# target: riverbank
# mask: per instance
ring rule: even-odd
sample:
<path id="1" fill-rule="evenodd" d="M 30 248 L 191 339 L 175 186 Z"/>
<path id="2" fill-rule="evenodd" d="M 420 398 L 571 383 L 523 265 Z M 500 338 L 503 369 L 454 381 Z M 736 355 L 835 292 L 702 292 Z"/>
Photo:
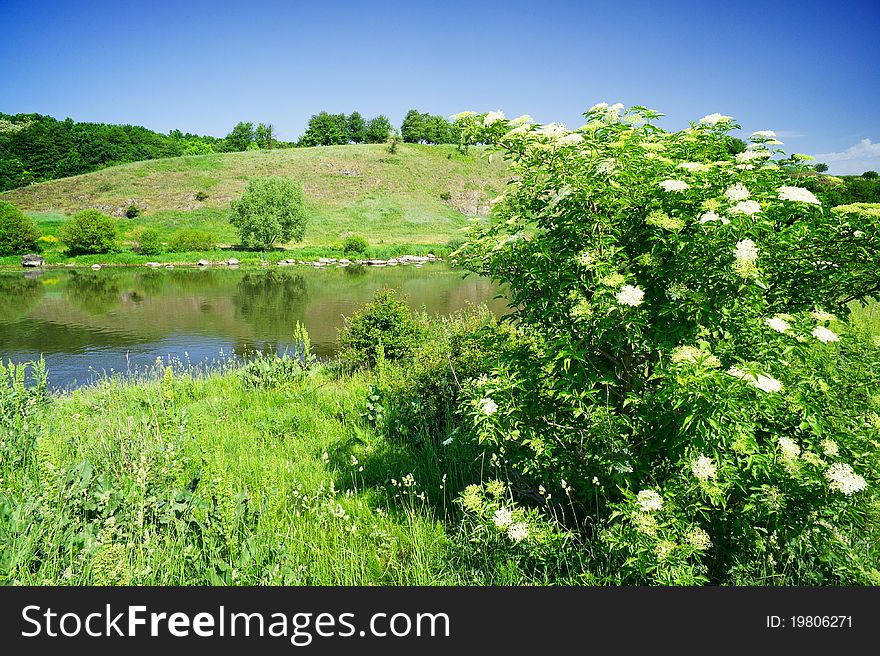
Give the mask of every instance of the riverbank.
<path id="1" fill-rule="evenodd" d="M 42 253 L 45 268 L 107 266 L 147 266 L 151 261 L 162 265 L 185 266 L 197 266 L 200 260 L 214 264 L 227 263 L 231 260 L 237 260 L 239 265 L 255 265 L 297 262 L 320 264 L 322 259 L 365 263 L 395 260 L 399 263 L 404 262 L 418 264 L 413 258 L 429 258 L 424 261 L 445 259 L 452 251 L 451 246 L 442 244 L 420 244 L 403 243 L 371 246 L 361 253 L 345 253 L 341 248 L 311 246 L 298 248 L 280 249 L 261 252 L 222 248 L 212 250 L 182 253 L 163 253 L 152 255 L 143 255 L 127 251 L 88 255 L 68 256 L 62 251 L 55 249 Z M 0 269 L 22 269 L 22 257 L 17 255 L 0 257 Z"/>

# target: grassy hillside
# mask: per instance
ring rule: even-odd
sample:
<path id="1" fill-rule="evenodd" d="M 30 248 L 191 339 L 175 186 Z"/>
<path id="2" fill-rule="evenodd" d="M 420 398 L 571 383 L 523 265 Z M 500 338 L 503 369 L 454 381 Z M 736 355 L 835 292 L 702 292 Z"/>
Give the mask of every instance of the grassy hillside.
<path id="1" fill-rule="evenodd" d="M 42 183 L 0 194 L 0 199 L 11 202 L 35 218 L 44 234 L 56 235 L 67 214 L 92 206 L 119 217 L 123 239 L 138 225 L 154 227 L 166 238 L 179 227 L 195 227 L 211 231 L 221 244 L 234 244 L 237 236 L 227 221 L 229 201 L 241 193 L 250 178 L 277 174 L 301 181 L 309 203 L 310 219 L 304 246 L 331 246 L 352 233 L 363 235 L 372 243 L 443 244 L 459 235 L 467 216 L 486 212 L 489 200 L 503 190 L 506 166 L 499 161 L 488 162 L 477 149 L 461 155 L 454 147 L 402 144 L 392 156 L 384 145 L 354 145 L 202 155 L 130 163 L 88 174 Z M 130 203 L 143 207 L 144 215 L 128 220 L 123 214 Z"/>

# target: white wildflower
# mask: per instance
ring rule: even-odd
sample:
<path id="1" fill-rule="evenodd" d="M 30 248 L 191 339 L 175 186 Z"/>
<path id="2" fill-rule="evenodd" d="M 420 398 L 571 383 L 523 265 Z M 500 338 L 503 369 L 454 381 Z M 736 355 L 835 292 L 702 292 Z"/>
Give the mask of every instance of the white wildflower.
<path id="1" fill-rule="evenodd" d="M 644 293 L 639 287 L 630 285 L 625 285 L 616 293 L 615 297 L 619 304 L 635 307 L 640 305 L 643 301 Z"/>
<path id="2" fill-rule="evenodd" d="M 503 507 L 494 511 L 493 520 L 496 526 L 502 529 L 508 527 L 513 521 L 513 513 L 508 509 Z"/>
<path id="3" fill-rule="evenodd" d="M 597 163 L 596 170 L 599 173 L 609 174 L 615 171 L 616 163 L 614 159 L 605 159 Z"/>
<path id="4" fill-rule="evenodd" d="M 837 456 L 839 453 L 839 447 L 835 441 L 828 439 L 822 440 L 821 447 L 826 456 Z"/>
<path id="5" fill-rule="evenodd" d="M 698 222 L 702 224 L 710 222 L 719 221 L 724 225 L 725 225 L 730 223 L 729 219 L 716 213 L 715 211 L 710 210 L 701 215 Z"/>
<path id="6" fill-rule="evenodd" d="M 834 332 L 823 326 L 817 326 L 812 330 L 812 335 L 822 342 L 826 343 L 839 341 L 839 336 Z"/>
<path id="7" fill-rule="evenodd" d="M 778 380 L 772 377 L 761 374 L 759 374 L 754 384 L 755 387 L 765 392 L 770 393 L 780 392 L 783 388 L 783 384 Z"/>
<path id="8" fill-rule="evenodd" d="M 808 203 L 809 204 L 821 205 L 821 201 L 814 196 L 810 191 L 804 188 L 791 186 L 782 186 L 776 189 L 780 200 Z"/>
<path id="9" fill-rule="evenodd" d="M 851 496 L 853 493 L 864 490 L 867 485 L 865 479 L 861 476 L 855 473 L 849 464 L 837 462 L 832 464 L 825 473 L 825 477 L 829 480 L 829 488 L 833 491 L 837 491 L 841 492 L 847 496 Z"/>
<path id="10" fill-rule="evenodd" d="M 512 129 L 505 134 L 505 138 L 527 134 L 531 129 L 531 124 L 522 124 Z"/>
<path id="11" fill-rule="evenodd" d="M 637 496 L 637 502 L 640 508 L 644 512 L 651 512 L 661 510 L 663 506 L 663 500 L 659 493 L 653 490 L 641 490 Z"/>
<path id="12" fill-rule="evenodd" d="M 572 132 L 560 138 L 557 143 L 560 145 L 567 145 L 579 143 L 583 141 L 583 137 L 581 134 Z"/>
<path id="13" fill-rule="evenodd" d="M 699 121 L 700 124 L 712 126 L 716 125 L 720 123 L 726 123 L 732 120 L 731 116 L 722 115 L 719 113 L 713 113 L 703 117 Z"/>
<path id="14" fill-rule="evenodd" d="M 686 538 L 693 548 L 697 550 L 706 550 L 712 547 L 712 542 L 707 532 L 703 529 L 699 527 L 696 527 L 687 532 Z"/>
<path id="15" fill-rule="evenodd" d="M 441 444 L 444 446 L 446 446 L 450 445 L 453 441 L 453 437 L 450 437 L 445 440 L 443 440 Z"/>
<path id="16" fill-rule="evenodd" d="M 516 127 L 530 124 L 534 122 L 534 119 L 529 115 L 522 115 L 507 122 L 510 127 Z"/>
<path id="17" fill-rule="evenodd" d="M 751 139 L 771 139 L 777 136 L 775 132 L 771 130 L 762 130 L 752 132 Z"/>
<path id="18" fill-rule="evenodd" d="M 476 112 L 470 111 L 464 111 L 453 115 L 450 117 L 452 121 L 458 121 L 467 117 L 476 116 Z"/>
<path id="19" fill-rule="evenodd" d="M 754 150 L 749 150 L 736 154 L 735 158 L 738 164 L 746 164 L 755 160 L 762 159 L 770 157 L 771 153 L 765 149 L 756 149 Z"/>
<path id="20" fill-rule="evenodd" d="M 685 182 L 677 180 L 665 180 L 659 183 L 659 184 L 665 191 L 669 192 L 673 192 L 684 191 L 689 189 L 689 185 Z"/>
<path id="21" fill-rule="evenodd" d="M 493 414 L 497 411 L 498 407 L 496 403 L 492 399 L 487 397 L 480 400 L 479 403 L 480 410 L 484 415 L 489 416 Z"/>
<path id="22" fill-rule="evenodd" d="M 750 239 L 744 239 L 737 242 L 734 256 L 738 263 L 748 264 L 752 264 L 758 259 L 758 250 L 755 242 Z"/>
<path id="23" fill-rule="evenodd" d="M 504 113 L 500 110 L 488 112 L 485 117 L 483 122 L 484 126 L 488 126 L 492 124 L 505 118 Z"/>
<path id="24" fill-rule="evenodd" d="M 801 448 L 791 439 L 787 437 L 780 437 L 778 440 L 779 445 L 782 455 L 785 460 L 796 460 L 801 452 Z"/>
<path id="25" fill-rule="evenodd" d="M 729 210 L 733 213 L 744 214 L 750 216 L 761 211 L 761 206 L 757 201 L 751 200 L 747 200 L 738 203 Z"/>
<path id="26" fill-rule="evenodd" d="M 785 333 L 790 330 L 791 326 L 787 321 L 778 316 L 773 316 L 775 317 L 765 319 L 765 324 L 769 327 L 776 331 L 781 333 Z"/>
<path id="27" fill-rule="evenodd" d="M 528 538 L 530 533 L 527 525 L 522 522 L 517 522 L 510 525 L 507 530 L 507 534 L 508 538 L 517 543 Z"/>
<path id="28" fill-rule="evenodd" d="M 725 192 L 725 196 L 732 202 L 736 202 L 746 200 L 750 197 L 750 193 L 746 187 L 740 183 L 736 183 L 728 188 Z"/>
<path id="29" fill-rule="evenodd" d="M 568 132 L 563 124 L 552 123 L 544 125 L 539 129 L 538 128 L 537 133 L 543 136 L 555 139 L 565 136 Z"/>
<path id="30" fill-rule="evenodd" d="M 702 454 L 699 457 L 691 462 L 691 470 L 695 477 L 701 481 L 705 482 L 716 477 L 716 465 L 712 459 Z"/>
<path id="31" fill-rule="evenodd" d="M 592 106 L 589 110 L 590 112 L 604 110 L 608 109 L 609 106 L 607 102 L 601 102 Z"/>
<path id="32" fill-rule="evenodd" d="M 691 162 L 682 162 L 678 164 L 678 168 L 681 168 L 689 171 L 696 172 L 705 172 L 709 170 L 709 166 L 705 164 L 701 163 Z"/>

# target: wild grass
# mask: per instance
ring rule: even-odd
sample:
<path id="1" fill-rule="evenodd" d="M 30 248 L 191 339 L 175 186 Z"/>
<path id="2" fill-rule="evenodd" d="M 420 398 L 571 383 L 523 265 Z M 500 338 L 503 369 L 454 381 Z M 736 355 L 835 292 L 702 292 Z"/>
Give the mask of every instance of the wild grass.
<path id="1" fill-rule="evenodd" d="M 173 366 L 161 366 L 141 379 L 111 379 L 59 396 L 45 397 L 38 386 L 15 385 L 22 368 L 5 370 L 0 422 L 6 454 L 0 467 L 0 584 L 264 585 L 444 585 L 530 582 L 517 568 L 493 573 L 468 564 L 455 523 L 452 497 L 465 481 L 464 471 L 447 458 L 441 445 L 412 449 L 390 440 L 362 416 L 374 374 L 327 364 L 301 369 L 284 367 L 285 377 L 269 375 L 279 359 L 249 368 L 230 365 L 202 375 Z"/>

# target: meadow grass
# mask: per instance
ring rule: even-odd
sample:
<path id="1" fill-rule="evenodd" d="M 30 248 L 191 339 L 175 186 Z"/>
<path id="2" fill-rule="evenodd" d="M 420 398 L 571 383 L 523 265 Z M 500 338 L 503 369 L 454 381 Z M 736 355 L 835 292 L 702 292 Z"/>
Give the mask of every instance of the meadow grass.
<path id="1" fill-rule="evenodd" d="M 462 475 L 439 446 L 415 450 L 386 439 L 360 417 L 373 373 L 345 371 L 328 363 L 264 385 L 242 375 L 242 369 L 228 366 L 202 376 L 164 366 L 140 381 L 111 379 L 50 399 L 17 427 L 17 442 L 1 464 L 0 525 L 4 538 L 0 551 L 0 584 L 258 585 L 263 584 L 364 585 L 442 585 L 528 582 L 515 568 L 496 575 L 463 565 L 460 537 L 450 519 L 455 510 L 450 498 Z"/>

